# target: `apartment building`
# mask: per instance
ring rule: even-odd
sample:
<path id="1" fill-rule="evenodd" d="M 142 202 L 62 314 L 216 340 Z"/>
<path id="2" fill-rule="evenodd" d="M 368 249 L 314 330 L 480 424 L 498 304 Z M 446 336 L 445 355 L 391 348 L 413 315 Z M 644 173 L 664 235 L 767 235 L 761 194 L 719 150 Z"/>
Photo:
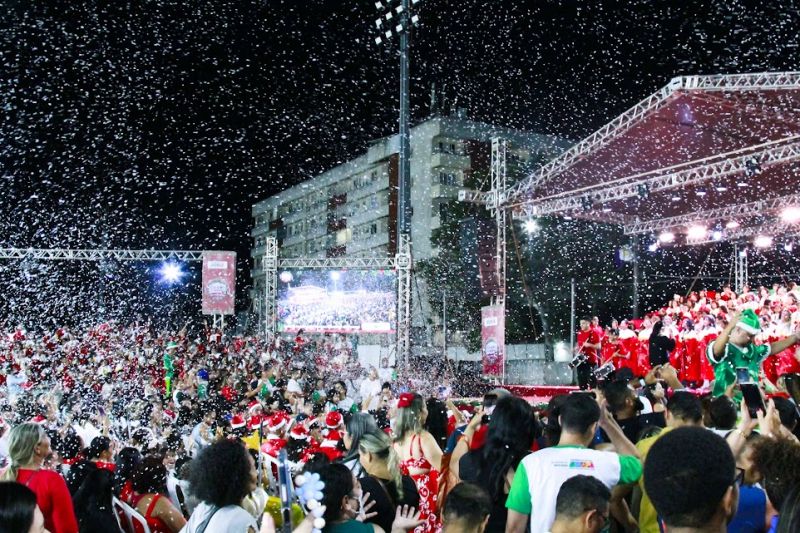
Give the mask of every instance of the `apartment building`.
<path id="1" fill-rule="evenodd" d="M 255 303 L 263 297 L 264 277 L 261 260 L 267 235 L 277 237 L 281 257 L 382 257 L 394 255 L 396 248 L 397 197 L 399 137 L 395 135 L 374 141 L 362 155 L 253 205 L 252 291 L 251 297 Z M 519 173 L 559 154 L 570 145 L 565 139 L 504 128 L 468 120 L 462 115 L 433 117 L 411 128 L 410 191 L 412 211 L 411 223 L 412 253 L 415 260 L 428 258 L 437 252 L 431 244 L 431 235 L 447 218 L 450 204 L 457 201 L 457 194 L 471 173 L 480 172 L 488 177 L 491 152 L 491 137 L 500 137 L 509 140 L 508 161 L 510 174 Z"/>

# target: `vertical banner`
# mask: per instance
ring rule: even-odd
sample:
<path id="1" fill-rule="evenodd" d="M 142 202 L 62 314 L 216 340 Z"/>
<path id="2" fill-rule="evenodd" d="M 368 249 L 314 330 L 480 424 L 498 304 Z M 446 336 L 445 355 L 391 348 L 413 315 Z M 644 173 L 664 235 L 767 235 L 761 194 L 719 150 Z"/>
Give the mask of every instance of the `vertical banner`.
<path id="1" fill-rule="evenodd" d="M 482 317 L 481 326 L 483 375 L 503 376 L 505 349 L 505 334 L 504 330 L 505 324 L 504 309 L 504 305 L 495 305 L 483 307 L 481 311 Z"/>
<path id="2" fill-rule="evenodd" d="M 211 314 L 234 315 L 235 301 L 236 252 L 220 251 L 222 252 L 205 252 L 203 256 L 202 279 L 202 313 L 207 315 Z"/>

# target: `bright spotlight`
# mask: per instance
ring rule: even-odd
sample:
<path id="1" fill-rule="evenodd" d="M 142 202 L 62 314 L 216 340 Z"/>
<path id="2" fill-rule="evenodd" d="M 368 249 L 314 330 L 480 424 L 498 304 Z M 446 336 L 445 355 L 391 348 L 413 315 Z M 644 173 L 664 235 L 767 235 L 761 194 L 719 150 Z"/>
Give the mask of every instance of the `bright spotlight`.
<path id="1" fill-rule="evenodd" d="M 699 225 L 694 225 L 689 227 L 687 231 L 687 235 L 688 239 L 693 240 L 699 240 L 705 238 L 708 231 L 706 227 Z"/>
<path id="2" fill-rule="evenodd" d="M 723 235 L 721 231 L 717 230 L 716 230 L 712 232 L 712 238 L 714 241 L 718 241 L 721 240 Z"/>
<path id="3" fill-rule="evenodd" d="M 291 272 L 287 271 L 283 271 L 279 276 L 280 280 L 285 283 L 289 283 L 293 281 L 293 275 Z"/>
<path id="4" fill-rule="evenodd" d="M 657 251 L 659 246 L 657 241 L 648 246 L 648 250 L 651 252 L 655 252 Z"/>
<path id="5" fill-rule="evenodd" d="M 330 273 L 330 277 L 333 281 L 337 281 L 340 279 L 341 275 L 342 274 L 338 271 L 333 271 L 331 272 Z"/>
<path id="6" fill-rule="evenodd" d="M 793 250 L 793 243 L 789 242 L 791 243 L 785 243 L 784 246 L 784 250 L 788 252 L 792 252 Z"/>
<path id="7" fill-rule="evenodd" d="M 756 237 L 754 241 L 754 245 L 758 248 L 768 248 L 772 246 L 773 241 L 772 237 L 762 235 L 757 237 Z"/>
<path id="8" fill-rule="evenodd" d="M 669 231 L 663 231 L 658 237 L 659 242 L 664 243 L 670 243 L 674 241 L 675 239 L 675 234 Z"/>
<path id="9" fill-rule="evenodd" d="M 788 223 L 795 223 L 800 222 L 800 207 L 788 207 L 782 211 L 781 216 L 782 220 Z"/>
<path id="10" fill-rule="evenodd" d="M 529 234 L 535 233 L 535 232 L 539 230 L 539 226 L 536 220 L 534 219 L 529 219 L 525 221 L 524 226 L 525 231 Z"/>
<path id="11" fill-rule="evenodd" d="M 740 225 L 737 221 L 733 220 L 732 220 L 728 222 L 727 222 L 725 226 L 728 229 L 735 229 L 739 227 Z"/>
<path id="12" fill-rule="evenodd" d="M 162 264 L 160 271 L 161 280 L 166 283 L 175 283 L 179 281 L 184 274 L 182 270 L 180 265 L 176 263 L 167 262 Z"/>

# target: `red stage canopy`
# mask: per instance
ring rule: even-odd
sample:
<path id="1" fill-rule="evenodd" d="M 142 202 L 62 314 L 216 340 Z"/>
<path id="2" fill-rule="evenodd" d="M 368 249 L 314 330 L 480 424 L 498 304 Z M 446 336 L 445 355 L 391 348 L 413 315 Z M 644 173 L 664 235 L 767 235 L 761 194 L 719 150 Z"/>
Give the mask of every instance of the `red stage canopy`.
<path id="1" fill-rule="evenodd" d="M 501 205 L 512 209 L 516 217 L 555 215 L 585 218 L 624 225 L 626 234 L 649 233 L 669 229 L 682 234 L 690 225 L 701 224 L 709 231 L 695 236 L 693 242 L 742 238 L 757 234 L 780 235 L 799 233 L 800 226 L 779 217 L 785 208 L 800 205 L 800 72 L 679 77 L 508 190 L 500 199 Z M 732 220 L 739 224 L 738 228 L 725 228 Z"/>

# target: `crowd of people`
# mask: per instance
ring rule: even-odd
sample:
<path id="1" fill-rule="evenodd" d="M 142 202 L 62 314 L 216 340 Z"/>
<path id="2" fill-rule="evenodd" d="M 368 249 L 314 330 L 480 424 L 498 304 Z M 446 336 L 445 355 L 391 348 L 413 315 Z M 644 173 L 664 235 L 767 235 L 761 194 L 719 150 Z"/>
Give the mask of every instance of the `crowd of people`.
<path id="1" fill-rule="evenodd" d="M 720 384 L 726 381 L 715 375 L 714 358 L 707 357 L 707 351 L 738 313 L 753 313 L 758 321 L 753 340 L 756 345 L 773 345 L 790 337 L 800 329 L 800 286 L 792 282 L 787 285 L 774 284 L 771 288 L 761 287 L 754 291 L 747 286 L 737 295 L 728 285 L 721 291 L 704 291 L 692 292 L 685 296 L 676 295 L 667 305 L 638 319 L 614 320 L 604 328 L 597 317 L 585 317 L 577 335 L 576 354 L 586 356 L 588 364 L 577 370 L 583 384 L 592 383 L 592 371 L 605 367 L 604 371 L 625 369 L 637 377 L 642 377 L 655 366 L 667 364 L 675 368 L 681 381 L 700 388 L 716 380 Z M 781 375 L 800 373 L 800 359 L 793 344 L 780 350 L 774 350 L 766 355 L 760 366 L 761 379 L 773 387 Z"/>
<path id="2" fill-rule="evenodd" d="M 143 532 L 142 526 L 127 526 L 126 516 L 140 516 L 151 532 L 280 531 L 365 532 L 599 532 L 603 531 L 800 532 L 800 376 L 787 372 L 768 389 L 761 386 L 761 408 L 742 397 L 740 374 L 729 380 L 725 368 L 748 369 L 757 385 L 762 363 L 794 342 L 793 333 L 770 344 L 758 344 L 766 307 L 749 308 L 750 292 L 727 301 L 721 330 L 704 352 L 712 367 L 710 393 L 698 391 L 669 351 L 633 372 L 616 369 L 589 390 L 554 396 L 543 410 L 501 388 L 474 391 L 475 402 L 450 397 L 448 381 L 436 372 L 399 373 L 360 365 L 354 337 L 276 339 L 268 344 L 258 337 L 231 337 L 208 327 L 160 333 L 146 324 L 104 324 L 82 332 L 66 329 L 34 334 L 18 327 L 3 332 L 0 349 L 4 367 L 0 396 L 0 531 Z M 311 479 L 322 483 L 313 498 L 282 503 L 282 473 L 299 486 Z M 703 312 L 707 293 L 669 307 Z M 615 344 L 612 333 L 595 344 L 601 354 Z M 783 302 L 796 288 L 775 289 Z M 653 327 L 668 328 L 669 311 Z"/>

